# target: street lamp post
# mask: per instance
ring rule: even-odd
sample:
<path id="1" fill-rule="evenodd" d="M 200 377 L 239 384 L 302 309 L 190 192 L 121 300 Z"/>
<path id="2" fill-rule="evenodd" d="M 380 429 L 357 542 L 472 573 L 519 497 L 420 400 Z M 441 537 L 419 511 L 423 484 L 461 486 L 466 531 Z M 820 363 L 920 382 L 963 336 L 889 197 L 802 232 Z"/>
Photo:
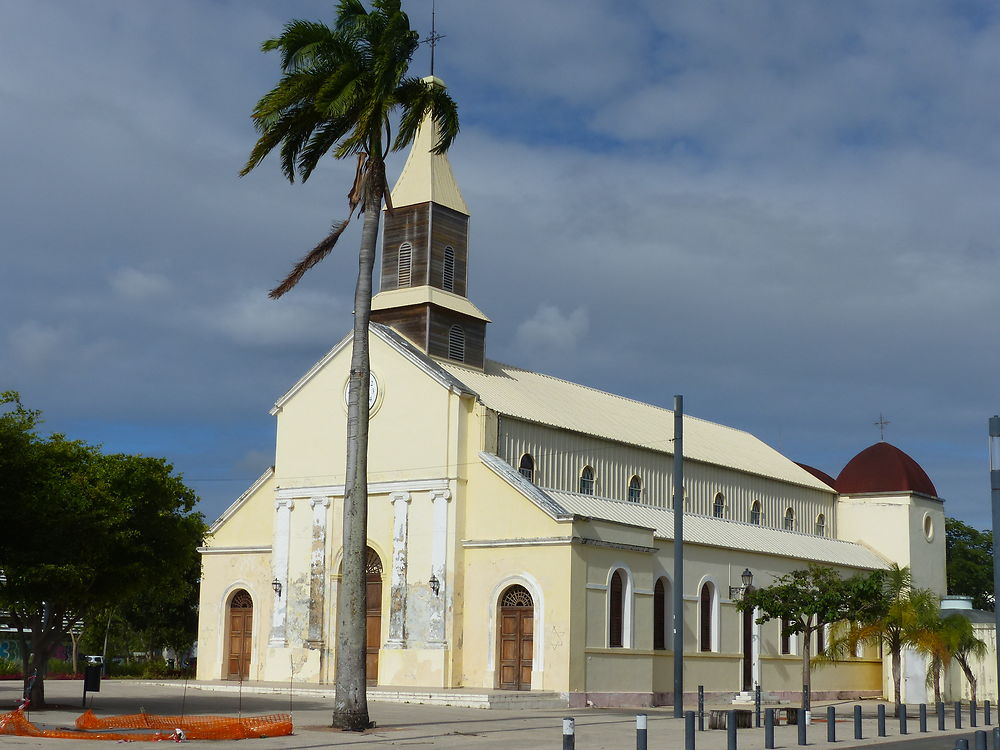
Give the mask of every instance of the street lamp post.
<path id="1" fill-rule="evenodd" d="M 995 635 L 997 639 L 996 657 L 997 661 L 998 699 L 1000 701 L 1000 603 L 996 600 L 1000 592 L 1000 415 L 995 415 L 989 419 L 989 449 L 991 492 L 994 576 L 994 593 Z"/>

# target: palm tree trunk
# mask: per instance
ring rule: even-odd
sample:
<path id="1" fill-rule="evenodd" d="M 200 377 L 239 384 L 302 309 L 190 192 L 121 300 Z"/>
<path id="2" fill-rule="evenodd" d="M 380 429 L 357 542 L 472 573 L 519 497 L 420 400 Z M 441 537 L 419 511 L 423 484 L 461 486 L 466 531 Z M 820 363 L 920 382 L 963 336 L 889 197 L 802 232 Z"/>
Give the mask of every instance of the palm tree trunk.
<path id="1" fill-rule="evenodd" d="M 381 172 L 378 165 L 370 162 L 368 168 L 364 214 L 355 297 L 353 339 L 349 392 L 347 436 L 347 456 L 343 518 L 343 571 L 337 594 L 337 644 L 335 660 L 335 698 L 332 726 L 352 731 L 361 731 L 370 727 L 366 690 L 366 575 L 365 571 L 367 539 L 367 459 L 369 424 L 369 386 L 370 370 L 368 333 L 372 294 L 372 279 L 380 215 L 381 192 L 373 187 Z"/>
<path id="2" fill-rule="evenodd" d="M 901 656 L 899 647 L 893 647 L 891 655 L 892 673 L 894 692 L 894 716 L 899 717 L 899 708 L 901 701 Z"/>
<path id="3" fill-rule="evenodd" d="M 935 704 L 940 703 L 941 701 L 940 679 L 941 669 L 941 659 L 937 657 L 932 657 L 932 676 L 934 688 L 934 694 Z"/>
<path id="4" fill-rule="evenodd" d="M 962 657 L 956 657 L 956 659 L 959 663 L 970 685 L 970 698 L 972 702 L 977 702 L 977 678 L 966 658 Z"/>

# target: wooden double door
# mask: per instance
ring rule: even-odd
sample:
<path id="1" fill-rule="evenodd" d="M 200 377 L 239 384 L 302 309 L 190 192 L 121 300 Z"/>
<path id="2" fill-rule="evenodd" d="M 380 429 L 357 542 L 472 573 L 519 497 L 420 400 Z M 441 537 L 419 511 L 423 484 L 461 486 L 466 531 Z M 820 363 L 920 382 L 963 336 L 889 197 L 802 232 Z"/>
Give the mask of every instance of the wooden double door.
<path id="1" fill-rule="evenodd" d="M 533 602 L 529 592 L 522 586 L 516 585 L 508 588 L 501 597 L 498 609 L 498 685 L 499 689 L 518 690 L 531 690 L 533 651 Z"/>
<path id="2" fill-rule="evenodd" d="M 382 567 L 380 559 L 374 550 L 368 547 L 366 566 L 366 677 L 368 685 L 376 685 L 378 678 L 378 667 L 379 651 L 381 644 Z"/>
<path id="3" fill-rule="evenodd" d="M 249 679 L 252 648 L 253 605 L 252 598 L 246 590 L 238 590 L 232 597 L 228 610 L 228 619 L 227 679 L 234 680 L 244 680 Z"/>

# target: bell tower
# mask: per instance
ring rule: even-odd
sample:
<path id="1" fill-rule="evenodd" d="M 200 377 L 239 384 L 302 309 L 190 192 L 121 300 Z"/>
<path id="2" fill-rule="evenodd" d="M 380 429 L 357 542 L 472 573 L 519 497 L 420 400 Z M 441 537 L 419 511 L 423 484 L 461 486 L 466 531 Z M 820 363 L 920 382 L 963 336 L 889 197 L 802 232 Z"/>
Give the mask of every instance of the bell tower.
<path id="1" fill-rule="evenodd" d="M 420 127 L 400 176 L 391 193 L 393 208 L 385 211 L 379 293 L 373 298 L 371 320 L 388 325 L 409 339 L 430 356 L 460 362 L 482 370 L 485 362 L 485 328 L 489 320 L 468 298 L 468 236 L 469 212 L 455 179 L 447 156 L 430 152 L 437 140 L 436 126 L 428 115 Z M 438 78 L 432 76 L 422 79 L 434 85 L 445 85 Z"/>

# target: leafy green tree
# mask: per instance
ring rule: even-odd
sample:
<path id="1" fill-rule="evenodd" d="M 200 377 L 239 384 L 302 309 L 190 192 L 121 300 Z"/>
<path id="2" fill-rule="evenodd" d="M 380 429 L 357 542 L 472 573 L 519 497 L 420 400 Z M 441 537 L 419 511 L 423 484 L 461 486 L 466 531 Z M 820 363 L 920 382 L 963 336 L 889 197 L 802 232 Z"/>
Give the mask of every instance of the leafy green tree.
<path id="1" fill-rule="evenodd" d="M 980 531 L 954 518 L 946 518 L 946 529 L 947 586 L 949 594 L 973 597 L 973 606 L 977 609 L 993 611 L 994 605 L 992 531 L 988 529 Z"/>
<path id="2" fill-rule="evenodd" d="M 96 609 L 110 607 L 147 591 L 162 591 L 184 584 L 205 531 L 204 518 L 193 510 L 197 498 L 163 459 L 121 454 L 104 454 L 96 447 L 55 434 L 44 439 L 37 434 L 38 413 L 24 409 L 15 393 L 4 393 L 0 401 L 5 410 L 0 416 L 0 516 L 5 520 L 0 549 L 0 607 L 9 611 L 20 641 L 24 672 L 39 675 L 30 695 L 34 706 L 45 705 L 44 682 L 48 660 L 57 645 L 70 639 L 68 633 Z"/>
<path id="3" fill-rule="evenodd" d="M 859 574 L 844 580 L 831 568 L 812 565 L 807 570 L 797 570 L 777 578 L 770 586 L 749 590 L 737 604 L 739 610 L 755 609 L 758 614 L 756 621 L 762 623 L 772 620 L 784 622 L 784 635 L 802 634 L 802 682 L 804 687 L 803 706 L 807 711 L 811 704 L 811 637 L 814 632 L 825 625 L 847 620 L 859 620 L 873 615 L 872 606 L 878 606 L 878 595 L 881 585 L 881 574 Z"/>
<path id="4" fill-rule="evenodd" d="M 262 50 L 280 52 L 282 77 L 277 85 L 259 100 L 252 117 L 260 135 L 241 174 L 246 175 L 269 153 L 280 146 L 281 168 L 288 181 L 307 180 L 323 155 L 330 153 L 336 158 L 357 157 L 354 181 L 348 196 L 348 218 L 338 223 L 269 295 L 275 299 L 290 290 L 309 269 L 329 254 L 357 208 L 364 214 L 355 297 L 348 412 L 344 523 L 343 577 L 338 591 L 334 726 L 359 732 L 370 725 L 366 696 L 365 653 L 365 559 L 367 539 L 367 451 L 369 424 L 369 376 L 368 328 L 371 309 L 372 278 L 382 199 L 392 209 L 384 161 L 389 150 L 397 151 L 411 144 L 423 120 L 430 115 L 438 134 L 433 153 L 445 153 L 459 130 L 456 104 L 437 82 L 408 77 L 408 66 L 420 42 L 398 0 L 374 0 L 371 12 L 358 0 L 340 0 L 334 29 L 320 23 L 298 20 L 287 23 L 281 36 L 263 42 Z M 390 131 L 391 117 L 399 115 L 398 133 L 393 140 Z"/>

